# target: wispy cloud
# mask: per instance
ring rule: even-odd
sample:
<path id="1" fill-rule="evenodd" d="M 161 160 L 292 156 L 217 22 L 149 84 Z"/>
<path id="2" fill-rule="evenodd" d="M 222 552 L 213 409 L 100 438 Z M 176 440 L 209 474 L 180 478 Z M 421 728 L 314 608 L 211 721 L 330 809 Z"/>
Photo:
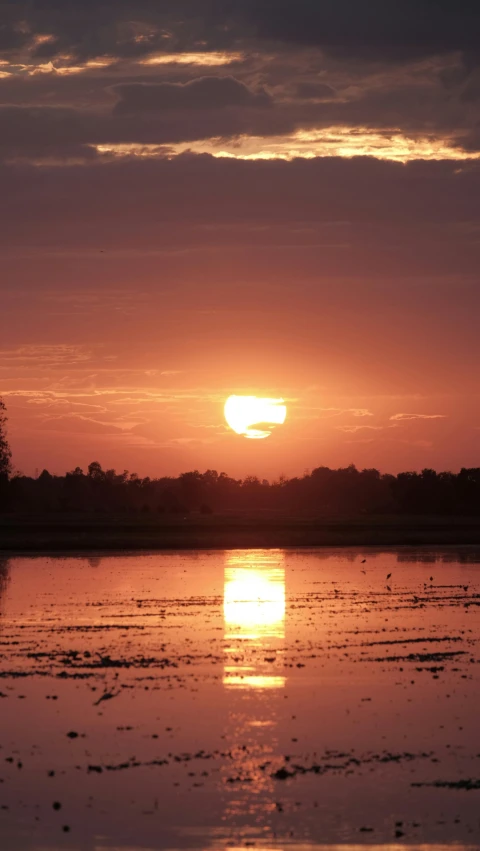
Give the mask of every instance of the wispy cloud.
<path id="1" fill-rule="evenodd" d="M 243 61 L 245 56 L 241 53 L 237 52 L 210 51 L 206 52 L 164 53 L 152 55 L 145 59 L 141 60 L 140 64 L 151 66 L 154 65 L 193 65 L 207 67 L 221 66 Z"/>
<path id="2" fill-rule="evenodd" d="M 168 144 L 130 142 L 90 143 L 90 147 L 102 156 L 137 158 L 170 158 L 187 153 L 208 154 L 217 159 L 232 159 L 250 161 L 261 160 L 265 161 L 280 160 L 291 162 L 297 159 L 311 159 L 330 156 L 348 158 L 359 156 L 372 156 L 378 159 L 405 163 L 416 160 L 479 160 L 480 154 L 477 150 L 466 150 L 462 145 L 462 138 L 443 138 L 437 135 L 425 135 L 414 138 L 390 128 L 374 130 L 364 127 L 338 126 L 334 125 L 328 128 L 295 131 L 288 135 L 264 137 L 246 134 L 232 137 L 219 136 Z"/>
<path id="3" fill-rule="evenodd" d="M 362 430 L 379 431 L 383 430 L 385 426 L 360 425 L 348 425 L 344 426 L 338 426 L 337 429 L 346 433 L 355 433 Z"/>
<path id="4" fill-rule="evenodd" d="M 89 60 L 82 63 L 68 63 L 68 57 L 64 57 L 64 61 L 59 60 L 54 62 L 50 61 L 46 62 L 14 63 L 2 62 L 2 70 L 0 73 L 0 77 L 30 77 L 47 75 L 58 76 L 71 76 L 84 73 L 89 71 L 94 72 L 112 65 L 115 61 L 114 57 L 109 58 L 105 57 Z"/>
<path id="5" fill-rule="evenodd" d="M 114 417 L 111 421 L 99 419 L 95 416 L 89 416 L 76 412 L 71 412 L 54 416 L 50 415 L 45 415 L 40 419 L 45 423 L 52 424 L 52 428 L 57 423 L 64 422 L 68 420 L 80 421 L 102 426 L 115 428 L 115 430 L 128 431 L 140 425 L 148 424 L 149 419 L 141 417 L 133 418 L 126 416 Z"/>
<path id="6" fill-rule="evenodd" d="M 344 415 L 349 414 L 355 417 L 370 417 L 375 415 L 372 412 L 365 408 L 346 408 L 334 407 L 302 406 L 302 410 L 303 410 L 309 413 L 303 418 L 308 419 L 327 419 Z M 288 397 L 286 401 L 292 401 Z"/>
<path id="7" fill-rule="evenodd" d="M 352 416 L 361 417 L 373 416 L 373 413 L 367 409 L 363 408 L 350 408 L 352 409 L 348 409 L 343 413 L 351 413 L 354 415 Z"/>
<path id="8" fill-rule="evenodd" d="M 60 367 L 69 366 L 79 363 L 84 363 L 91 360 L 92 355 L 91 351 L 82 346 L 63 344 L 58 345 L 25 345 L 10 349 L 0 350 L 0 368 L 25 367 L 37 366 Z"/>
<path id="9" fill-rule="evenodd" d="M 399 422 L 403 421 L 416 420 L 422 420 L 443 419 L 448 417 L 442 414 L 418 414 L 398 413 L 390 417 L 390 420 Z"/>

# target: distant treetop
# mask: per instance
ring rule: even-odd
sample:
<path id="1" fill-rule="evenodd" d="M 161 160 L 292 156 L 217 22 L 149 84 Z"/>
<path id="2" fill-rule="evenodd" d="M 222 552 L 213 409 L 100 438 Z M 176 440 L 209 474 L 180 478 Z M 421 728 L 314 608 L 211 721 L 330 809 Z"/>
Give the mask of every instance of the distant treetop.
<path id="1" fill-rule="evenodd" d="M 11 458 L 12 456 L 7 437 L 6 425 L 7 421 L 6 408 L 2 398 L 0 398 L 0 476 L 7 477 L 12 473 L 12 467 Z"/>
<path id="2" fill-rule="evenodd" d="M 45 470 L 35 479 L 18 474 L 7 479 L 11 470 L 10 451 L 3 436 L 3 483 L 0 494 L 0 510 L 25 513 L 52 512 L 143 513 L 153 514 L 198 512 L 204 515 L 237 511 L 259 513 L 271 511 L 312 513 L 323 516 L 390 514 L 480 515 L 480 468 L 463 468 L 459 473 L 439 472 L 426 468 L 421 472 L 404 472 L 397 475 L 382 474 L 376 469 L 358 470 L 353 464 L 336 470 L 321 465 L 299 477 L 289 478 L 283 475 L 273 482 L 251 475 L 239 480 L 211 469 L 203 473 L 197 470 L 183 473 L 177 477 L 143 478 L 126 470 L 118 474 L 114 469 L 104 470 L 98 460 L 90 463 L 86 474 L 79 466 L 62 476 L 56 476 Z M 2 405 L 2 434 L 5 435 L 5 409 Z"/>

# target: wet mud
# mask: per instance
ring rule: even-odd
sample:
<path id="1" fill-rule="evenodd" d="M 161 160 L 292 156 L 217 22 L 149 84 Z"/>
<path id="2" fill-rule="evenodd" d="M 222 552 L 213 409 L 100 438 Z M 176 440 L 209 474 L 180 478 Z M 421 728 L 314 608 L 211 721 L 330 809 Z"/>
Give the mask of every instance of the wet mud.
<path id="1" fill-rule="evenodd" d="M 0 847 L 6 851 L 201 849 L 255 847 L 273 849 L 343 845 L 480 846 L 480 552 L 476 551 L 314 549 L 208 551 L 105 556 L 11 557 L 5 565 L 0 602 Z"/>

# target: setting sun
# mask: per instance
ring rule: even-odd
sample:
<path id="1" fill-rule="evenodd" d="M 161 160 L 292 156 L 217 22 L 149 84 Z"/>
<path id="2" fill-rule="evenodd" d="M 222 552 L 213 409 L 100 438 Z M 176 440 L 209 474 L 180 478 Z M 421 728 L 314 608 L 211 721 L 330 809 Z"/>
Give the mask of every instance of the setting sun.
<path id="1" fill-rule="evenodd" d="M 226 421 L 232 430 L 239 434 L 251 439 L 263 439 L 271 435 L 273 426 L 284 424 L 286 417 L 287 409 L 283 399 L 261 398 L 254 396 L 240 396 L 232 395 L 226 401 L 224 411 Z"/>

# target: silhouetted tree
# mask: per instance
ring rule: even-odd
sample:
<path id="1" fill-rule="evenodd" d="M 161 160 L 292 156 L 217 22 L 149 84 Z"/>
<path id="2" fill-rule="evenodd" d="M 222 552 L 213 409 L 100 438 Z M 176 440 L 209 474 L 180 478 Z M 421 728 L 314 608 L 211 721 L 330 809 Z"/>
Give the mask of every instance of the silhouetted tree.
<path id="1" fill-rule="evenodd" d="M 12 473 L 11 456 L 12 458 L 10 447 L 7 438 L 6 426 L 7 420 L 6 411 L 6 407 L 2 399 L 0 397 L 0 476 L 7 477 Z"/>
<path id="2" fill-rule="evenodd" d="M 88 467 L 88 476 L 93 479 L 99 481 L 105 479 L 105 474 L 99 462 L 95 461 L 90 463 Z"/>
<path id="3" fill-rule="evenodd" d="M 62 476 L 55 476 L 45 470 L 36 478 L 17 475 L 10 478 L 5 474 L 0 479 L 0 508 L 21 512 L 85 512 L 118 514 L 127 513 L 153 517 L 159 514 L 186 514 L 191 511 L 203 514 L 236 511 L 253 513 L 267 510 L 291 513 L 308 512 L 317 516 L 342 516 L 384 514 L 427 514 L 480 516 L 480 468 L 463 469 L 457 474 L 426 469 L 421 472 L 404 472 L 397 475 L 383 475 L 376 469 L 359 470 L 353 465 L 335 470 L 321 466 L 292 479 L 282 476 L 272 483 L 250 474 L 241 481 L 230 477 L 224 472 L 192 470 L 177 477 L 143 478 L 127 471 L 103 470 L 99 462 L 91 462 L 85 475 L 79 466 Z"/>

